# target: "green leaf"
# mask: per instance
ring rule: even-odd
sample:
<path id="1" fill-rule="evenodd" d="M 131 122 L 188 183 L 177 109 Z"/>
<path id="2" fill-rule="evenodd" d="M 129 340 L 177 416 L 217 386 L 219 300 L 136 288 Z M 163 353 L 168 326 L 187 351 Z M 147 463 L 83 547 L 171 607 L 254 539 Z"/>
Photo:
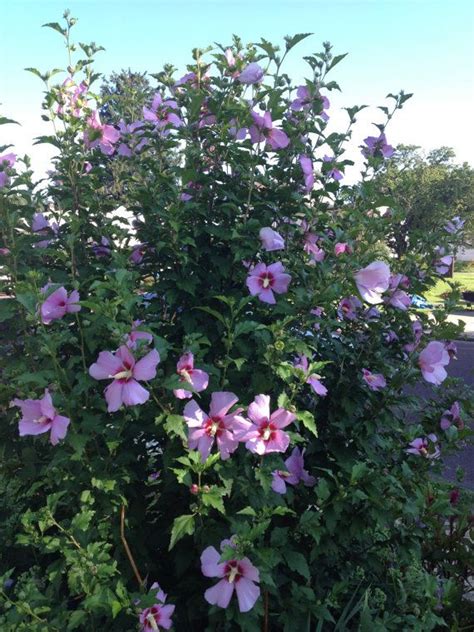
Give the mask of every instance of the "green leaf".
<path id="1" fill-rule="evenodd" d="M 255 516 L 257 515 L 255 511 L 251 506 L 246 506 L 248 507 L 245 507 L 241 510 L 237 512 L 237 515 L 244 515 L 251 516 Z"/>
<path id="2" fill-rule="evenodd" d="M 71 526 L 73 529 L 77 529 L 81 531 L 86 531 L 89 527 L 93 517 L 95 515 L 95 511 L 91 510 L 84 510 L 80 513 L 75 515 L 71 522 Z"/>
<path id="3" fill-rule="evenodd" d="M 75 630 L 84 623 L 88 616 L 88 614 L 83 610 L 75 610 L 67 614 L 68 615 L 67 630 Z"/>
<path id="4" fill-rule="evenodd" d="M 23 294 L 18 292 L 16 295 L 16 299 L 20 304 L 24 306 L 27 311 L 31 314 L 36 314 L 37 308 L 37 300 L 36 296 L 32 293 L 27 293 Z"/>
<path id="5" fill-rule="evenodd" d="M 344 53 L 346 54 L 337 55 L 332 59 L 328 68 L 328 71 L 332 69 L 333 68 L 348 55 L 348 53 Z"/>
<path id="6" fill-rule="evenodd" d="M 307 580 L 311 579 L 310 578 L 310 572 L 309 567 L 307 561 L 305 557 L 302 553 L 294 551 L 285 551 L 283 554 L 288 566 L 292 571 L 297 572 Z"/>
<path id="7" fill-rule="evenodd" d="M 244 358 L 240 358 L 234 359 L 232 358 L 231 360 L 235 365 L 236 366 L 238 371 L 240 371 L 242 366 L 246 361 L 246 359 Z"/>
<path id="8" fill-rule="evenodd" d="M 202 501 L 204 505 L 217 509 L 220 513 L 225 514 L 225 509 L 222 496 L 226 492 L 216 487 L 212 487 L 209 491 L 202 494 Z"/>
<path id="9" fill-rule="evenodd" d="M 296 413 L 297 419 L 302 422 L 305 428 L 310 431 L 313 435 L 317 437 L 318 433 L 315 420 L 313 414 L 308 411 L 300 411 Z"/>
<path id="10" fill-rule="evenodd" d="M 312 33 L 299 33 L 301 34 L 296 34 L 293 36 L 286 36 L 284 37 L 285 43 L 285 47 L 287 52 L 289 51 L 300 42 L 310 36 L 314 34 Z"/>
<path id="11" fill-rule="evenodd" d="M 15 299 L 0 299 L 0 323 L 1 323 L 11 318 L 16 315 L 17 311 L 15 305 Z"/>
<path id="12" fill-rule="evenodd" d="M 206 306 L 199 306 L 194 308 L 207 313 L 213 316 L 227 327 L 227 322 L 224 316 L 215 310 Z"/>
<path id="13" fill-rule="evenodd" d="M 174 521 L 173 526 L 171 532 L 170 544 L 168 549 L 169 551 L 174 547 L 176 543 L 186 535 L 193 535 L 195 528 L 195 515 L 191 514 L 189 515 L 184 515 L 177 517 Z"/>
<path id="14" fill-rule="evenodd" d="M 351 475 L 351 483 L 354 483 L 361 478 L 367 473 L 369 469 L 367 464 L 364 462 L 358 462 L 353 465 Z"/>
<path id="15" fill-rule="evenodd" d="M 237 338 L 238 336 L 265 328 L 265 326 L 255 321 L 243 321 L 236 324 L 234 332 L 234 337 Z"/>
<path id="16" fill-rule="evenodd" d="M 52 22 L 50 23 L 46 23 L 41 26 L 44 27 L 52 29 L 58 32 L 64 36 L 68 35 L 67 34 L 67 30 L 60 25 L 60 24 L 56 22 Z"/>
<path id="17" fill-rule="evenodd" d="M 114 620 L 116 617 L 123 608 L 123 607 L 119 601 L 114 600 L 111 604 L 112 616 Z"/>
<path id="18" fill-rule="evenodd" d="M 319 500 L 323 501 L 323 502 L 329 498 L 330 494 L 330 492 L 328 484 L 326 480 L 324 479 L 320 479 L 317 486 L 316 491 Z"/>
<path id="19" fill-rule="evenodd" d="M 44 78 L 42 74 L 38 69 L 32 67 L 28 67 L 24 69 L 24 70 L 33 74 L 43 80 Z"/>
<path id="20" fill-rule="evenodd" d="M 11 124 L 15 124 L 19 125 L 21 124 L 12 119 L 10 119 L 6 117 L 0 116 L 0 125 Z"/>
<path id="21" fill-rule="evenodd" d="M 190 473 L 188 470 L 179 468 L 170 468 L 171 470 L 175 475 L 178 482 L 187 486 L 188 487 L 190 486 L 192 481 Z"/>
<path id="22" fill-rule="evenodd" d="M 182 439 L 182 440 L 186 440 L 185 423 L 183 416 L 179 415 L 168 415 L 165 422 L 164 427 L 166 433 L 171 436 L 176 436 Z"/>

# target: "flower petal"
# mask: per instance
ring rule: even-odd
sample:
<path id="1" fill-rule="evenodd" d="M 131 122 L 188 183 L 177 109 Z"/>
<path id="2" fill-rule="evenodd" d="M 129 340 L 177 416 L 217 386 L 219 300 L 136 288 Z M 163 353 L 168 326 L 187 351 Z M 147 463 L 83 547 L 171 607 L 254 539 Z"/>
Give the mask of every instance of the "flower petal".
<path id="1" fill-rule="evenodd" d="M 224 572 L 225 564 L 219 562 L 220 558 L 219 552 L 213 546 L 209 546 L 202 552 L 200 560 L 201 560 L 201 570 L 204 576 L 209 577 L 217 577 L 221 578 L 224 577 Z"/>
<path id="2" fill-rule="evenodd" d="M 214 392 L 211 397 L 209 417 L 224 417 L 228 411 L 233 405 L 237 403 L 238 397 L 234 393 L 230 392 Z"/>
<path id="3" fill-rule="evenodd" d="M 130 406 L 139 405 L 144 403 L 148 400 L 150 396 L 149 391 L 143 388 L 135 379 L 131 379 L 122 385 L 122 398 L 123 402 L 126 406 Z"/>
<path id="4" fill-rule="evenodd" d="M 104 391 L 105 398 L 108 405 L 108 412 L 115 412 L 119 410 L 123 402 L 122 395 L 122 390 L 123 384 L 119 381 L 115 380 L 110 384 L 108 385 Z"/>
<path id="5" fill-rule="evenodd" d="M 255 397 L 253 402 L 249 405 L 248 410 L 248 415 L 254 422 L 258 424 L 261 420 L 270 420 L 270 396 L 262 394 L 260 394 Z"/>
<path id="6" fill-rule="evenodd" d="M 160 360 L 159 352 L 155 349 L 153 349 L 145 356 L 136 363 L 133 370 L 133 377 L 138 380 L 149 380 L 153 379 L 156 375 L 156 367 Z"/>
<path id="7" fill-rule="evenodd" d="M 122 363 L 120 359 L 112 354 L 109 350 L 100 352 L 96 363 L 92 364 L 89 368 L 89 375 L 95 379 L 100 380 L 107 379 L 111 379 L 114 375 L 120 371 L 122 367 Z"/>
<path id="8" fill-rule="evenodd" d="M 250 580 L 242 576 L 236 583 L 236 590 L 240 612 L 247 612 L 252 609 L 260 595 L 260 588 Z"/>
<path id="9" fill-rule="evenodd" d="M 204 596 L 205 600 L 212 605 L 216 605 L 223 608 L 227 608 L 228 606 L 234 590 L 234 583 L 230 583 L 227 579 L 222 579 L 214 586 L 206 590 Z"/>
<path id="10" fill-rule="evenodd" d="M 51 426 L 50 441 L 52 445 L 56 445 L 60 440 L 64 439 L 67 433 L 67 430 L 70 423 L 70 419 L 64 416 L 56 415 L 54 418 Z"/>

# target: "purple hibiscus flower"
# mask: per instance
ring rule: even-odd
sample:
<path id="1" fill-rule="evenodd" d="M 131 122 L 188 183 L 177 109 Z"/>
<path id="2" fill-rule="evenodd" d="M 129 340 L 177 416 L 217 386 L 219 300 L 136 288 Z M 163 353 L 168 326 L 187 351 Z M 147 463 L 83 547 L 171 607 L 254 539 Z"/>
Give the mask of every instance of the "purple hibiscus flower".
<path id="1" fill-rule="evenodd" d="M 0 188 L 4 187 L 9 181 L 9 177 L 7 171 L 8 169 L 12 169 L 15 163 L 16 159 L 16 155 L 13 153 L 8 153 L 0 156 Z"/>
<path id="2" fill-rule="evenodd" d="M 322 397 L 326 396 L 328 392 L 327 388 L 322 384 L 321 380 L 321 376 L 315 373 L 309 373 L 309 363 L 308 358 L 304 355 L 299 355 L 294 364 L 295 368 L 301 369 L 306 375 L 306 383 L 310 385 L 314 392 L 318 395 Z"/>
<path id="3" fill-rule="evenodd" d="M 270 112 L 265 112 L 263 116 L 253 111 L 251 113 L 253 121 L 253 125 L 250 125 L 249 132 L 252 143 L 256 144 L 265 141 L 269 144 L 272 149 L 276 150 L 284 148 L 288 146 L 290 141 L 288 137 L 284 131 L 273 127 L 273 125 Z"/>
<path id="4" fill-rule="evenodd" d="M 286 470 L 276 470 L 272 472 L 272 489 L 277 493 L 282 494 L 286 494 L 286 485 L 289 484 L 294 486 L 301 482 L 306 486 L 314 486 L 317 480 L 304 469 L 304 449 L 301 453 L 299 448 L 295 447 L 290 456 L 285 461 Z"/>
<path id="5" fill-rule="evenodd" d="M 258 83 L 263 79 L 264 75 L 264 71 L 256 62 L 252 62 L 245 67 L 240 73 L 238 77 L 238 80 L 240 83 L 248 85 Z"/>
<path id="6" fill-rule="evenodd" d="M 204 576 L 212 578 L 216 577 L 220 580 L 217 584 L 206 590 L 204 597 L 208 603 L 227 609 L 235 589 L 240 612 L 247 612 L 252 609 L 260 595 L 260 589 L 257 585 L 260 580 L 258 569 L 245 557 L 241 559 L 232 559 L 220 563 L 220 554 L 214 547 L 208 546 L 201 555 L 201 569 Z M 232 544 L 227 539 L 221 543 L 221 550 Z"/>
<path id="7" fill-rule="evenodd" d="M 302 154 L 298 159 L 303 173 L 305 185 L 305 189 L 306 193 L 310 193 L 313 188 L 315 180 L 314 175 L 313 165 L 312 161 L 310 157 Z"/>
<path id="8" fill-rule="evenodd" d="M 262 247 L 268 252 L 284 249 L 285 247 L 285 243 L 284 239 L 280 234 L 269 227 L 264 227 L 260 229 L 259 234 L 262 243 Z"/>
<path id="9" fill-rule="evenodd" d="M 368 158 L 370 156 L 374 157 L 377 156 L 381 156 L 385 158 L 390 158 L 394 152 L 394 148 L 388 144 L 386 138 L 385 133 L 381 133 L 378 137 L 372 136 L 367 137 L 364 141 L 366 147 L 362 149 L 362 153 L 364 157 Z"/>
<path id="10" fill-rule="evenodd" d="M 179 128 L 183 123 L 179 115 L 179 108 L 177 103 L 175 100 L 169 99 L 164 100 L 160 93 L 156 93 L 154 97 L 150 108 L 147 107 L 143 107 L 143 115 L 145 120 L 153 123 L 163 136 L 169 134 L 170 128 L 172 127 Z"/>
<path id="11" fill-rule="evenodd" d="M 382 374 L 378 373 L 374 373 L 364 368 L 362 370 L 362 375 L 363 379 L 368 386 L 371 390 L 376 391 L 383 389 L 387 386 L 385 378 Z"/>

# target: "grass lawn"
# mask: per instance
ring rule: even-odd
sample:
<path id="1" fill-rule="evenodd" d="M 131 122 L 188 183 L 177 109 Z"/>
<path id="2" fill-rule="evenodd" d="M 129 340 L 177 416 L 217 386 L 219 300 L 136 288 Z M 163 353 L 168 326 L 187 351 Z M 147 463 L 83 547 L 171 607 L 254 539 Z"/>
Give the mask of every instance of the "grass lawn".
<path id="1" fill-rule="evenodd" d="M 449 292 L 450 292 L 450 287 L 446 281 L 440 279 L 430 290 L 424 293 L 424 297 L 431 303 L 438 303 L 443 302 L 443 294 Z M 449 280 L 459 283 L 461 287 L 461 290 L 469 290 L 474 291 L 474 271 L 467 272 L 454 272 L 454 278 Z"/>

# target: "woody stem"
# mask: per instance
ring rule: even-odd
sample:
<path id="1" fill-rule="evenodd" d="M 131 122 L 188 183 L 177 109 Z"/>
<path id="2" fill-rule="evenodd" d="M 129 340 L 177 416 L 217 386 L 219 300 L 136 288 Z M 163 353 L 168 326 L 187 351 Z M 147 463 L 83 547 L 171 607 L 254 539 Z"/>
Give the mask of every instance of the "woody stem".
<path id="1" fill-rule="evenodd" d="M 125 536 L 125 505 L 122 505 L 121 509 L 120 526 L 120 530 L 121 540 L 125 549 L 128 559 L 141 589 L 143 589 L 145 584 L 140 574 L 137 566 L 132 554 Z"/>

